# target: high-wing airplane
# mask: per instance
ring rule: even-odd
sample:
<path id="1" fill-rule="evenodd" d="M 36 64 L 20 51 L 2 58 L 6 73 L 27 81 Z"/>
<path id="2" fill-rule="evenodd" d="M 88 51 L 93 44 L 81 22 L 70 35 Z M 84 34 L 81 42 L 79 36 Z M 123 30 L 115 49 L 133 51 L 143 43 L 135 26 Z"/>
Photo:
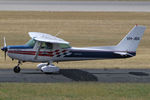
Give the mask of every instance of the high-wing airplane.
<path id="1" fill-rule="evenodd" d="M 29 32 L 29 36 L 31 37 L 31 40 L 30 40 L 24 45 L 6 46 L 6 42 L 4 37 L 4 47 L 0 49 L 5 52 L 5 57 L 6 59 L 6 54 L 13 60 L 18 60 L 18 65 L 14 67 L 14 71 L 15 73 L 19 73 L 21 69 L 19 66 L 21 63 L 26 62 L 40 62 L 42 63 L 36 66 L 43 72 L 48 73 L 52 73 L 59 72 L 59 67 L 55 66 L 52 64 L 53 62 L 68 61 L 88 60 L 107 59 L 114 59 L 127 58 L 132 57 L 136 55 L 136 50 L 141 39 L 146 28 L 145 26 L 137 25 L 135 25 L 133 29 L 116 45 L 112 46 L 107 46 L 87 47 L 79 48 L 75 47 L 71 47 L 68 42 L 64 40 L 57 37 L 53 36 L 52 35 L 38 32 Z"/>

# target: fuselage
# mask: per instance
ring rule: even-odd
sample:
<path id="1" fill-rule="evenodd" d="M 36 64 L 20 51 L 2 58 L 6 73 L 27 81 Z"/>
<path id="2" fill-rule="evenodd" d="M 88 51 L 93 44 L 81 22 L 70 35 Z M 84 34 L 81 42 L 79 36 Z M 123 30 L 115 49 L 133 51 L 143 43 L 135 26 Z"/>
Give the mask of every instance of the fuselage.
<path id="1" fill-rule="evenodd" d="M 20 45 L 16 46 L 7 46 L 8 53 L 7 51 L 7 53 L 10 58 L 25 62 L 47 62 L 51 61 L 55 62 L 66 61 L 70 61 L 87 60 L 104 59 L 111 59 L 124 58 L 133 57 L 129 55 L 125 55 L 125 56 L 114 53 L 115 52 L 123 52 L 121 51 L 104 50 L 102 49 L 84 48 L 77 48 L 73 47 L 67 48 L 49 49 L 42 49 L 40 50 L 37 58 L 35 59 L 36 52 L 37 50 L 32 47 L 31 47 L 27 45 Z M 134 52 L 127 52 L 134 56 L 137 54 Z"/>
<path id="2" fill-rule="evenodd" d="M 62 39 L 55 36 L 53 36 L 49 34 L 37 32 L 29 32 L 29 36 L 32 38 L 24 45 L 8 46 L 6 46 L 5 36 L 4 39 L 4 47 L 0 49 L 3 51 L 4 51 L 5 58 L 6 60 L 6 54 L 13 60 L 18 60 L 18 62 L 17 66 L 14 67 L 14 71 L 15 73 L 19 73 L 20 72 L 20 68 L 19 65 L 23 62 L 42 62 L 41 64 L 37 65 L 38 69 L 39 69 L 43 72 L 47 73 L 58 72 L 59 72 L 59 68 L 58 67 L 53 65 L 52 63 L 55 62 L 66 61 L 70 61 L 89 60 L 94 60 L 101 59 L 99 60 L 108 59 L 116 59 L 127 58 L 132 57 L 136 55 L 136 50 L 143 35 L 146 28 L 144 27 L 146 26 L 140 26 L 136 25 L 117 45 L 111 46 L 107 46 L 87 47 L 79 48 L 75 47 L 71 47 L 68 42 Z"/>

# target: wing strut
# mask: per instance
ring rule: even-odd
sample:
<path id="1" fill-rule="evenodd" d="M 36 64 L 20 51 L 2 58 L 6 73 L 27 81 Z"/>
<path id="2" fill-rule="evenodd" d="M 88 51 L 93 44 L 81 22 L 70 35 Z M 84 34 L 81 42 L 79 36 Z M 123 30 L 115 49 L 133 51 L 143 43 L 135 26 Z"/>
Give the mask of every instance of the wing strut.
<path id="1" fill-rule="evenodd" d="M 38 56 L 41 48 L 42 42 L 39 42 L 38 48 L 35 55 L 34 59 L 37 59 Z"/>

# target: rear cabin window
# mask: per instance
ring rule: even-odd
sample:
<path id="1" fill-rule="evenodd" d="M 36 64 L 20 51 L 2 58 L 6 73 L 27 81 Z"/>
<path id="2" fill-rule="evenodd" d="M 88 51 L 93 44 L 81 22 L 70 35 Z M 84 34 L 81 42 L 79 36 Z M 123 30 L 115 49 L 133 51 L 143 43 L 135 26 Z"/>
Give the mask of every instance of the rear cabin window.
<path id="1" fill-rule="evenodd" d="M 59 44 L 60 48 L 66 49 L 64 48 L 70 48 L 70 45 L 66 44 Z"/>
<path id="2" fill-rule="evenodd" d="M 30 40 L 25 44 L 31 47 L 35 47 L 34 46 L 36 42 L 34 39 L 32 39 Z"/>

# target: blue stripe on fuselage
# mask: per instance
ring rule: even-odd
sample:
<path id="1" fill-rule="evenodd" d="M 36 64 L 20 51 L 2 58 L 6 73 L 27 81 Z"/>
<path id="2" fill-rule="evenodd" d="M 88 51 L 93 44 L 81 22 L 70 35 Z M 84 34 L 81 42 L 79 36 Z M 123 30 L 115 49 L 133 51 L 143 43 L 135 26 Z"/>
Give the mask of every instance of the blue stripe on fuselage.
<path id="1" fill-rule="evenodd" d="M 110 52 L 106 51 L 95 51 L 97 52 L 89 51 L 84 50 L 86 51 L 81 50 L 83 51 L 76 50 L 78 51 L 74 50 L 70 52 L 72 52 L 72 54 L 64 57 L 76 57 L 91 58 L 105 58 L 105 59 L 109 58 L 107 59 L 112 58 L 128 58 L 133 56 L 127 55 L 123 56 L 119 54 L 117 54 L 111 51 Z M 127 52 L 130 54 L 134 56 L 137 54 L 134 52 L 129 53 L 131 52 Z"/>
<path id="2" fill-rule="evenodd" d="M 31 49 L 34 48 L 27 45 L 15 45 L 13 46 L 7 46 L 8 49 Z"/>

